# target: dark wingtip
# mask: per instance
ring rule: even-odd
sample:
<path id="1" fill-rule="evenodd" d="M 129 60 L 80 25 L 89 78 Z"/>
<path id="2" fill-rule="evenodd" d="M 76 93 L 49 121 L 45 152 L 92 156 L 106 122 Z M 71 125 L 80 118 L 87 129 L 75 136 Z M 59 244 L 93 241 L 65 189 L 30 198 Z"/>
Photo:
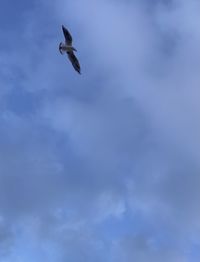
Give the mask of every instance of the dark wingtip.
<path id="1" fill-rule="evenodd" d="M 76 71 L 81 75 L 81 71 L 77 70 Z"/>

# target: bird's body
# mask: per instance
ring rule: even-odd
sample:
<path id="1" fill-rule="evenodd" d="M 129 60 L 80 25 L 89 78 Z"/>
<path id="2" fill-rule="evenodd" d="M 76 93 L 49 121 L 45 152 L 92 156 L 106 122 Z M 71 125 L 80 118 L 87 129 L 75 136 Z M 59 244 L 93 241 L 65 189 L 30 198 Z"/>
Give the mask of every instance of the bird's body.
<path id="1" fill-rule="evenodd" d="M 65 43 L 62 43 L 62 41 L 59 45 L 59 50 L 61 54 L 67 53 L 68 57 L 72 64 L 74 68 L 79 74 L 81 73 L 80 69 L 80 65 L 78 60 L 74 54 L 73 50 L 74 51 L 78 51 L 72 46 L 72 37 L 68 30 L 62 25 L 62 28 L 65 39 Z"/>
<path id="2" fill-rule="evenodd" d="M 75 48 L 70 45 L 68 45 L 65 43 L 60 43 L 59 49 L 62 53 L 66 52 L 77 51 Z"/>

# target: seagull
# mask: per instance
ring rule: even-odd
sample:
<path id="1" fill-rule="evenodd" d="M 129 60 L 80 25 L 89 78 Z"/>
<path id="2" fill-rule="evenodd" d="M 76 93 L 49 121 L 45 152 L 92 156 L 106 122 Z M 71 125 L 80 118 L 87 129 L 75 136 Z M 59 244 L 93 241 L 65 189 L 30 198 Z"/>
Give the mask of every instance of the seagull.
<path id="1" fill-rule="evenodd" d="M 75 70 L 80 74 L 81 74 L 81 70 L 79 62 L 73 51 L 77 52 L 77 50 L 72 46 L 72 42 L 73 40 L 71 35 L 67 29 L 62 25 L 62 29 L 65 39 L 65 43 L 62 43 L 62 41 L 59 45 L 59 50 L 61 54 L 67 53 L 68 57 L 72 64 Z"/>

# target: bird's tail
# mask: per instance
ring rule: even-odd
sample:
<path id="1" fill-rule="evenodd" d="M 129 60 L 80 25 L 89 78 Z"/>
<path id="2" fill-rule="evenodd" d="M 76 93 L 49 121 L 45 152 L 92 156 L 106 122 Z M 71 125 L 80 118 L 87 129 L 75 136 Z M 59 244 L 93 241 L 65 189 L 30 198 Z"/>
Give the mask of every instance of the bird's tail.
<path id="1" fill-rule="evenodd" d="M 76 52 L 78 51 L 73 47 L 71 47 L 72 50 Z"/>

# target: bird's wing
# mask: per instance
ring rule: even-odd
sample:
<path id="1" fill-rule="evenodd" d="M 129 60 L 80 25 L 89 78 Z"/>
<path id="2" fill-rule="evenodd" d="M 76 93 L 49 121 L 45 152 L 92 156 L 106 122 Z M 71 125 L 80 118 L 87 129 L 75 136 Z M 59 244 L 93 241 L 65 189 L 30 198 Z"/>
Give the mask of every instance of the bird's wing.
<path id="1" fill-rule="evenodd" d="M 62 25 L 62 28 L 65 39 L 65 41 L 67 45 L 71 45 L 72 43 L 72 37 L 68 30 Z"/>
<path id="2" fill-rule="evenodd" d="M 70 60 L 75 70 L 80 74 L 81 74 L 81 70 L 79 62 L 77 58 L 74 54 L 73 51 L 69 51 L 71 52 L 67 52 L 69 60 Z"/>

